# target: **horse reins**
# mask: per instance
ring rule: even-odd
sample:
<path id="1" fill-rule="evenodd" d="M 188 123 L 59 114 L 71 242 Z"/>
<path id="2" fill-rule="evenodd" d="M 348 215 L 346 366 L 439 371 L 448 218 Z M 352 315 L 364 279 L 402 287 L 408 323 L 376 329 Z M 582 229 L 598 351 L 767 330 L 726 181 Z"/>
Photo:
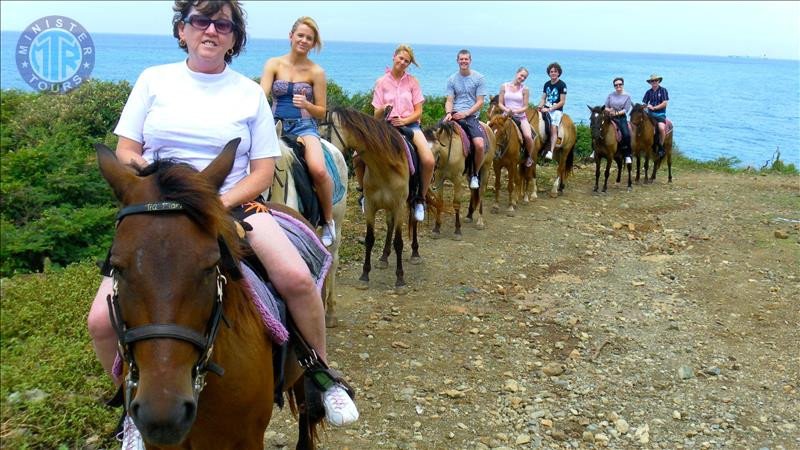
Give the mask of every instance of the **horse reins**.
<path id="1" fill-rule="evenodd" d="M 116 272 L 112 269 L 113 288 L 112 295 L 107 296 L 107 301 L 111 323 L 118 337 L 118 345 L 122 359 L 130 366 L 125 381 L 125 409 L 129 410 L 133 392 L 138 387 L 139 371 L 132 350 L 132 344 L 140 341 L 152 339 L 173 339 L 188 342 L 200 350 L 200 355 L 192 370 L 193 395 L 196 401 L 205 385 L 205 376 L 210 371 L 222 377 L 224 370 L 210 360 L 213 350 L 213 345 L 218 333 L 221 321 L 228 325 L 223 313 L 223 294 L 227 279 L 220 270 L 220 264 L 234 277 L 242 277 L 231 252 L 222 238 L 218 237 L 220 247 L 221 261 L 216 267 L 216 292 L 212 311 L 204 335 L 193 329 L 173 323 L 157 323 L 128 328 L 124 321 L 119 302 L 118 278 Z M 184 206 L 177 202 L 162 201 L 153 203 L 135 204 L 122 208 L 117 215 L 117 226 L 124 217 L 136 214 L 157 214 L 185 212 Z"/>

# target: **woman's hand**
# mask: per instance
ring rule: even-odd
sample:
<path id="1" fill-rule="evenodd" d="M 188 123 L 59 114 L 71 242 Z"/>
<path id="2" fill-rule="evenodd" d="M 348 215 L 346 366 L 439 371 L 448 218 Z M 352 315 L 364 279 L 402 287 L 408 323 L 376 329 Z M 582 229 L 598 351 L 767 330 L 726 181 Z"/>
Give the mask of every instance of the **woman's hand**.
<path id="1" fill-rule="evenodd" d="M 397 127 L 407 125 L 406 118 L 395 117 L 390 120 L 390 122 L 393 126 Z"/>
<path id="2" fill-rule="evenodd" d="M 308 104 L 310 103 L 305 96 L 306 95 L 298 94 L 294 94 L 292 98 L 292 102 L 295 107 L 302 109 L 308 109 Z"/>

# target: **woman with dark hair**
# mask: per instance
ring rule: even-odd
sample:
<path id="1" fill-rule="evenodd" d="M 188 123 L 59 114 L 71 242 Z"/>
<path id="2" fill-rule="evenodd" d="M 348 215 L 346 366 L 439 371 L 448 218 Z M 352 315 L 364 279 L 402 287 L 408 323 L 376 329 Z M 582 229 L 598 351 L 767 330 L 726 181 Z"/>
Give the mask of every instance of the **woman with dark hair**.
<path id="1" fill-rule="evenodd" d="M 227 142 L 241 137 L 232 169 L 220 190 L 221 202 L 252 228 L 247 234 L 248 241 L 269 274 L 274 286 L 284 299 L 301 333 L 320 357 L 326 361 L 324 313 L 320 292 L 307 265 L 262 202 L 260 195 L 271 184 L 275 161 L 281 154 L 268 102 L 258 84 L 231 69 L 228 64 L 244 47 L 246 36 L 244 12 L 237 1 L 176 1 L 174 5 L 173 34 L 188 57 L 182 61 L 148 68 L 143 71 L 133 88 L 114 131 L 119 138 L 115 153 L 120 161 L 143 168 L 158 159 L 169 159 L 187 163 L 202 171 L 221 151 Z M 111 273 L 106 272 L 88 315 L 88 326 L 96 353 L 104 369 L 113 377 L 112 367 L 117 353 L 117 336 L 110 323 L 106 297 L 113 292 Z M 324 393 L 326 412 L 339 424 L 355 420 L 358 414 L 349 397 L 340 386 L 336 385 Z M 140 439 L 131 419 L 127 417 L 125 425 L 124 448 Z"/>
<path id="2" fill-rule="evenodd" d="M 608 95 L 604 105 L 605 110 L 616 124 L 622 135 L 621 149 L 625 158 L 625 164 L 632 164 L 631 155 L 632 155 L 630 131 L 628 127 L 627 114 L 629 114 L 632 108 L 632 104 L 631 97 L 624 90 L 624 79 L 621 77 L 616 77 L 613 81 L 614 91 Z"/>

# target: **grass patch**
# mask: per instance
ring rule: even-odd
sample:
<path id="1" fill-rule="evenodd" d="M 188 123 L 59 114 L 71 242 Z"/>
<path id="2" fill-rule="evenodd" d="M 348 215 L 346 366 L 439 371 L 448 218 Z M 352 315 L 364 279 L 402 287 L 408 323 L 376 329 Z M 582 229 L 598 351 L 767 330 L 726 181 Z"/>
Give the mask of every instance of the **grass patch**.
<path id="1" fill-rule="evenodd" d="M 0 287 L 2 294 L 0 345 L 2 352 L 2 364 L 0 368 L 2 404 L 2 432 L 4 448 L 82 448 L 89 442 L 106 447 L 113 445 L 112 439 L 103 439 L 113 431 L 118 413 L 104 406 L 102 401 L 113 394 L 113 385 L 96 360 L 86 326 L 86 318 L 100 278 L 96 266 L 89 261 L 70 265 L 65 269 L 4 279 Z"/>

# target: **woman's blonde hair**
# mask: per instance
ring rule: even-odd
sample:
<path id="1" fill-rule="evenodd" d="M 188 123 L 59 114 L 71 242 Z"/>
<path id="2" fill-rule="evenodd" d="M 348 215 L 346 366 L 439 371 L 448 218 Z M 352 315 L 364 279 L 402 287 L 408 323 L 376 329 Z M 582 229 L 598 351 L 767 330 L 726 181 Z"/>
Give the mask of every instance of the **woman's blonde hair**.
<path id="1" fill-rule="evenodd" d="M 408 53 L 410 58 L 410 62 L 415 65 L 415 66 L 420 67 L 418 63 L 416 62 L 414 52 L 412 48 L 409 45 L 405 44 L 400 44 L 396 49 L 394 53 L 396 56 L 399 52 L 404 51 Z"/>
<path id="2" fill-rule="evenodd" d="M 314 19 L 308 16 L 302 16 L 295 21 L 292 27 L 291 31 L 292 35 L 300 25 L 306 25 L 314 31 L 314 43 L 313 48 L 318 52 L 320 52 L 322 48 L 322 42 L 318 26 Z"/>

